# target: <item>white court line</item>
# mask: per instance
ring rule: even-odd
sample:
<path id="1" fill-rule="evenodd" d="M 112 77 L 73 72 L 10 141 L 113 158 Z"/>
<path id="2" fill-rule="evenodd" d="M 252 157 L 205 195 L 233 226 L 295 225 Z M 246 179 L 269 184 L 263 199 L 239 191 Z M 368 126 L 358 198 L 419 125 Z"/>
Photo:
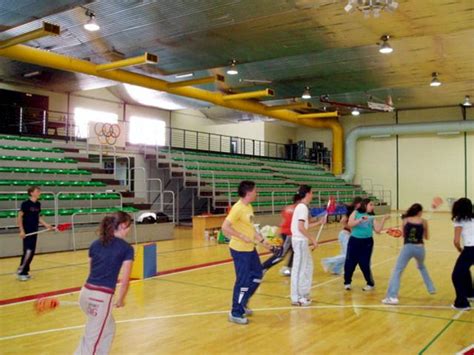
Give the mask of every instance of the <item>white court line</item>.
<path id="1" fill-rule="evenodd" d="M 352 308 L 356 307 L 361 308 L 387 308 L 391 309 L 396 308 L 434 309 L 452 309 L 448 306 L 435 306 L 413 305 L 364 305 L 326 305 L 318 306 L 298 307 L 290 306 L 254 309 L 254 312 L 265 312 L 272 311 L 293 310 L 298 311 L 320 309 L 337 309 Z M 120 320 L 116 321 L 117 324 L 126 323 L 131 323 L 145 321 L 149 321 L 167 319 L 172 319 L 190 317 L 224 314 L 228 314 L 229 310 L 223 310 L 219 311 L 213 311 L 166 315 Z M 18 334 L 4 337 L 0 337 L 0 341 L 10 340 L 15 339 L 32 336 L 45 334 L 49 333 L 80 329 L 85 327 L 85 325 L 78 325 L 67 327 L 50 329 L 39 331 Z"/>
<path id="2" fill-rule="evenodd" d="M 344 277 L 341 275 L 342 276 L 337 276 L 332 279 L 312 286 L 311 289 L 330 283 L 337 280 L 339 280 Z M 395 256 L 381 262 L 371 265 L 371 268 L 381 265 L 390 261 L 398 257 L 399 256 Z"/>

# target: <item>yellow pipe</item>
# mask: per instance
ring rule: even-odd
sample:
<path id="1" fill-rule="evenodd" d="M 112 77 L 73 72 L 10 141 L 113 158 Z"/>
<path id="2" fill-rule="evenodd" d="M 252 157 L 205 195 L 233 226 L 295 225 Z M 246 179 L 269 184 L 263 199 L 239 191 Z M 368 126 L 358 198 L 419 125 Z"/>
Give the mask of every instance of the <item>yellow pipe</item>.
<path id="1" fill-rule="evenodd" d="M 169 88 L 175 88 L 191 86 L 195 85 L 213 83 L 217 81 L 222 82 L 226 81 L 223 75 L 216 74 L 218 75 L 201 78 L 192 79 L 178 82 L 168 83 L 167 86 Z"/>
<path id="2" fill-rule="evenodd" d="M 299 119 L 305 118 L 312 119 L 317 118 L 338 117 L 338 113 L 337 111 L 335 112 L 328 112 L 316 113 L 304 114 L 300 114 L 296 117 Z"/>
<path id="3" fill-rule="evenodd" d="M 37 29 L 17 36 L 1 41 L 0 42 L 0 49 L 10 47 L 22 43 L 43 37 L 50 35 L 60 35 L 60 27 L 56 25 L 45 22 L 42 23 L 42 28 Z"/>
<path id="4" fill-rule="evenodd" d="M 269 96 L 274 96 L 274 91 L 271 89 L 266 89 L 262 90 L 256 91 L 241 93 L 235 94 L 231 94 L 223 96 L 223 100 L 225 101 L 232 100 L 239 100 L 244 99 L 257 98 Z"/>
<path id="5" fill-rule="evenodd" d="M 312 104 L 309 102 L 295 102 L 293 103 L 281 105 L 268 106 L 266 107 L 266 111 L 286 110 L 304 109 L 308 109 L 312 108 Z"/>
<path id="6" fill-rule="evenodd" d="M 168 82 L 137 73 L 118 69 L 109 71 L 98 72 L 94 63 L 79 59 L 22 45 L 18 45 L 0 50 L 0 56 L 6 57 L 10 59 L 65 71 L 87 74 L 119 82 L 126 83 L 154 90 L 164 91 L 173 94 L 208 102 L 232 109 L 250 112 L 282 120 L 296 124 L 316 128 L 324 128 L 331 129 L 333 134 L 333 174 L 342 174 L 343 148 L 343 129 L 337 119 L 331 118 L 310 119 L 305 117 L 298 119 L 299 113 L 287 110 L 282 110 L 271 112 L 266 111 L 266 106 L 259 102 L 251 100 L 224 100 L 224 95 L 219 92 L 212 92 L 193 87 L 168 88 Z"/>
<path id="7" fill-rule="evenodd" d="M 98 72 L 112 70 L 127 67 L 138 65 L 147 64 L 154 64 L 158 63 L 158 56 L 145 52 L 144 54 L 139 56 L 116 61 L 108 63 L 100 64 L 96 65 L 96 69 Z"/>

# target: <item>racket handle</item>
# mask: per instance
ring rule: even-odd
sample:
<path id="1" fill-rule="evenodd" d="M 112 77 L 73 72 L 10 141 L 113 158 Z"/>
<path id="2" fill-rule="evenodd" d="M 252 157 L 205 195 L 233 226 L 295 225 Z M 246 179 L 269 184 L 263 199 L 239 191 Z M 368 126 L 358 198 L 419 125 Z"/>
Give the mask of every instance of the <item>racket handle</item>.
<path id="1" fill-rule="evenodd" d="M 324 226 L 324 224 L 321 224 L 321 225 L 316 238 L 316 242 L 319 242 L 319 240 L 322 230 Z"/>
<path id="2" fill-rule="evenodd" d="M 25 233 L 25 237 L 31 236 L 32 235 L 44 233 L 52 230 L 46 229 L 39 231 L 26 234 Z"/>

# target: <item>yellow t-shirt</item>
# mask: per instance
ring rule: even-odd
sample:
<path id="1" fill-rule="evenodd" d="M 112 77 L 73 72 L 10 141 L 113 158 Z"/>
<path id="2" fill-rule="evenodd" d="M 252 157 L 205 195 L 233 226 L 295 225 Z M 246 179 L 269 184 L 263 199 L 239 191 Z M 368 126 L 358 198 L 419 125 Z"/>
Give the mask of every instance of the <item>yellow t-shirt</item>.
<path id="1" fill-rule="evenodd" d="M 255 233 L 254 224 L 253 226 L 254 219 L 254 215 L 252 206 L 250 204 L 246 205 L 239 200 L 236 204 L 233 205 L 226 219 L 231 223 L 233 229 L 249 238 L 254 242 Z M 237 251 L 252 251 L 255 247 L 255 243 L 247 243 L 236 237 L 231 236 L 231 240 L 229 244 L 229 247 Z"/>

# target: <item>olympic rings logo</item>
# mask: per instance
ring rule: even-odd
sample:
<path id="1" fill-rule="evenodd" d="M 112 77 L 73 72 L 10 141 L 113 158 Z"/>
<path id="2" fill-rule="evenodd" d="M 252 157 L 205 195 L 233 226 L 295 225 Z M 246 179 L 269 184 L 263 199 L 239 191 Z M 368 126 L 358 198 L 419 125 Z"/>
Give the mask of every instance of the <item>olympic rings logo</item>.
<path id="1" fill-rule="evenodd" d="M 116 145 L 117 140 L 120 136 L 121 132 L 120 126 L 117 124 L 103 123 L 98 122 L 100 123 L 96 123 L 94 129 L 97 137 L 100 143 L 103 144 Z"/>

